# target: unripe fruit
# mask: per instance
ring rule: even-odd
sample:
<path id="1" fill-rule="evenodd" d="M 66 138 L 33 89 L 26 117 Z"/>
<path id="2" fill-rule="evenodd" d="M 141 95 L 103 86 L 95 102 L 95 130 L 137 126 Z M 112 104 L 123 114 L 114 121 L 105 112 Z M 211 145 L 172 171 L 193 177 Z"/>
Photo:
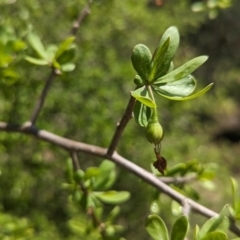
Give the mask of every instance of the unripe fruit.
<path id="1" fill-rule="evenodd" d="M 156 110 L 156 107 L 153 111 L 151 118 L 149 120 L 148 124 L 146 128 L 145 135 L 146 133 L 146 138 L 147 138 L 149 142 L 155 145 L 160 144 L 163 138 L 163 131 L 162 127 L 158 121 Z"/>

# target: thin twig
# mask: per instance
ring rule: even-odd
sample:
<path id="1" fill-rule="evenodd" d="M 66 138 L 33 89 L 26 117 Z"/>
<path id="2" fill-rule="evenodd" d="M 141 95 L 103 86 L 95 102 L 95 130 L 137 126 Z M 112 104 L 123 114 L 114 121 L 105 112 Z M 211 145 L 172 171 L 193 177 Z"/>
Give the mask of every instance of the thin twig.
<path id="1" fill-rule="evenodd" d="M 208 218 L 219 215 L 217 213 L 210 209 L 198 203 L 191 199 L 188 199 L 183 195 L 173 189 L 161 181 L 155 176 L 151 173 L 142 168 L 118 154 L 119 153 L 114 152 L 112 156 L 107 156 L 107 149 L 101 147 L 79 142 L 65 138 L 44 130 L 39 130 L 35 127 L 30 126 L 25 124 L 21 125 L 12 125 L 4 122 L 0 122 L 0 131 L 13 132 L 17 132 L 26 134 L 31 135 L 37 138 L 53 144 L 63 148 L 69 151 L 76 151 L 83 152 L 103 158 L 106 158 L 114 162 L 140 178 L 146 182 L 153 186 L 180 204 L 187 199 L 191 210 L 204 216 Z M 234 221 L 230 221 L 230 225 L 229 229 L 238 236 L 240 236 L 240 229 L 236 225 Z"/>
<path id="2" fill-rule="evenodd" d="M 53 68 L 47 80 L 40 96 L 33 111 L 30 121 L 28 124 L 33 125 L 31 126 L 35 125 L 37 119 L 41 111 L 50 88 L 54 80 L 57 75 L 57 70 Z M 79 16 L 76 22 L 73 24 L 72 31 L 71 31 L 74 36 L 77 34 L 77 30 L 78 30 L 83 20 L 90 12 L 90 5 L 92 2 L 92 0 L 89 0 L 88 4 L 86 5 L 79 15 Z"/>
<path id="3" fill-rule="evenodd" d="M 48 92 L 57 74 L 56 73 L 54 69 L 53 68 L 46 82 L 41 94 L 33 111 L 30 122 L 31 125 L 35 125 L 36 121 L 41 110 L 43 106 Z"/>
<path id="4" fill-rule="evenodd" d="M 77 21 L 74 22 L 72 29 L 72 35 L 74 35 L 74 37 L 77 33 L 78 29 L 79 29 L 82 22 L 87 15 L 90 14 L 90 6 L 93 1 L 94 0 L 89 0 L 89 1 L 79 15 Z"/>
<path id="5" fill-rule="evenodd" d="M 192 182 L 192 181 L 197 180 L 197 175 L 191 175 L 193 176 L 177 177 L 159 177 L 159 179 L 163 182 L 167 184 L 180 184 Z"/>
<path id="6" fill-rule="evenodd" d="M 80 169 L 80 167 L 78 159 L 77 152 L 75 151 L 71 151 L 70 153 L 72 160 L 73 165 L 75 170 L 76 171 Z"/>
<path id="7" fill-rule="evenodd" d="M 127 106 L 124 114 L 120 122 L 120 123 L 117 124 L 117 127 L 115 132 L 108 149 L 107 154 L 108 157 L 111 157 L 115 150 L 119 141 L 126 126 L 129 121 L 132 117 L 133 108 L 135 103 L 135 98 L 134 98 L 131 96 Z"/>

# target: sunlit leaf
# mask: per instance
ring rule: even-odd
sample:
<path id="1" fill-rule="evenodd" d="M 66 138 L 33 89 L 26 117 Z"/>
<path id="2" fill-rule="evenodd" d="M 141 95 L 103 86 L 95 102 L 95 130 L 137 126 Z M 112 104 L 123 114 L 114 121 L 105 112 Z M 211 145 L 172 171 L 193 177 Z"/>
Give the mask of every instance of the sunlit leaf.
<path id="1" fill-rule="evenodd" d="M 156 49 L 154 55 L 152 59 L 152 64 L 150 76 L 150 80 L 157 79 L 159 75 L 160 77 L 163 70 L 163 67 L 165 63 L 166 60 L 165 57 L 169 47 L 170 39 L 171 38 L 167 38 L 165 42 Z"/>
<path id="2" fill-rule="evenodd" d="M 25 60 L 33 64 L 38 65 L 43 65 L 41 66 L 48 65 L 49 64 L 48 60 L 44 59 L 39 59 L 28 56 L 27 57 L 26 55 Z"/>
<path id="3" fill-rule="evenodd" d="M 61 70 L 64 72 L 70 72 L 74 70 L 76 66 L 74 63 L 66 63 L 62 65 L 61 66 Z"/>
<path id="4" fill-rule="evenodd" d="M 39 56 L 40 57 L 44 59 L 48 59 L 46 58 L 48 57 L 44 47 L 41 41 L 41 40 L 38 35 L 32 32 L 31 31 L 28 35 L 28 40 L 33 49 L 36 51 Z"/>
<path id="5" fill-rule="evenodd" d="M 98 168 L 96 167 L 89 167 L 85 172 L 85 178 L 86 180 L 94 177 L 98 176 L 100 172 Z"/>
<path id="6" fill-rule="evenodd" d="M 66 40 L 61 43 L 57 51 L 55 57 L 57 61 L 59 57 L 67 50 L 68 50 L 68 49 L 71 45 L 75 39 L 75 38 L 76 37 L 72 36 L 66 39 Z"/>
<path id="7" fill-rule="evenodd" d="M 199 227 L 200 226 L 196 225 L 194 231 L 194 240 L 198 240 L 199 232 Z"/>
<path id="8" fill-rule="evenodd" d="M 165 32 L 160 40 L 157 50 L 162 48 L 164 44 L 166 44 L 167 39 L 169 39 L 169 45 L 167 51 L 164 55 L 164 61 L 162 65 L 160 66 L 159 67 L 154 77 L 154 79 L 156 79 L 166 74 L 168 71 L 174 56 L 176 52 L 179 45 L 180 38 L 179 37 L 179 33 L 176 27 L 172 26 L 173 27 L 168 28 Z M 160 58 L 161 56 L 159 55 L 158 57 Z M 155 61 L 156 61 L 156 59 L 152 59 Z M 159 59 L 158 59 L 159 61 L 161 60 Z"/>
<path id="9" fill-rule="evenodd" d="M 181 216 L 183 217 L 178 218 L 174 224 L 173 227 L 171 236 L 171 240 L 184 240 L 188 230 L 188 220 L 186 216 Z"/>
<path id="10" fill-rule="evenodd" d="M 173 82 L 182 79 L 186 77 L 194 71 L 205 62 L 208 58 L 207 56 L 200 56 L 189 61 L 178 68 L 160 78 L 158 78 L 155 82 L 154 80 L 154 85 L 156 85 L 164 83 Z"/>
<path id="11" fill-rule="evenodd" d="M 226 224 L 228 224 L 228 218 L 222 215 L 223 214 L 218 214 L 220 215 L 215 216 L 206 221 L 202 227 L 199 232 L 199 238 L 202 239 L 206 234 L 218 230 L 216 229 L 221 229 L 221 225 L 222 223 L 225 229 Z"/>
<path id="12" fill-rule="evenodd" d="M 146 219 L 145 226 L 146 230 L 151 237 L 155 240 L 169 240 L 168 232 L 165 224 L 163 220 L 157 215 L 151 215 Z"/>
<path id="13" fill-rule="evenodd" d="M 157 92 L 157 94 L 161 95 L 161 96 L 171 100 L 181 101 L 193 99 L 198 97 L 202 95 L 208 91 L 210 90 L 213 85 L 213 83 L 210 84 L 203 89 L 194 94 L 184 97 L 174 96 L 176 97 L 172 96 L 173 97 L 160 93 L 159 91 L 155 91 Z"/>
<path id="14" fill-rule="evenodd" d="M 236 211 L 237 205 L 237 194 L 236 194 L 238 187 L 236 180 L 234 178 L 230 178 L 231 182 L 232 192 L 232 206 L 235 211 Z"/>
<path id="15" fill-rule="evenodd" d="M 150 67 L 152 55 L 148 47 L 142 44 L 139 44 L 134 47 L 131 58 L 132 62 L 132 64 L 137 73 L 143 78 L 141 79 L 147 80 L 148 78 Z"/>
<path id="16" fill-rule="evenodd" d="M 228 239 L 225 233 L 221 232 L 211 232 L 207 234 L 202 238 L 200 239 L 202 240 L 228 240 Z"/>
<path id="17" fill-rule="evenodd" d="M 150 98 L 147 90 L 145 86 L 144 86 L 140 88 L 139 88 L 134 91 L 131 91 L 131 95 L 138 100 L 138 101 L 151 108 L 155 108 L 156 107 L 156 103 Z"/>
<path id="18" fill-rule="evenodd" d="M 134 118 L 137 123 L 142 127 L 146 127 L 148 123 L 150 116 L 151 118 L 152 112 L 152 108 L 148 107 L 137 100 L 136 101 L 134 107 Z"/>
<path id="19" fill-rule="evenodd" d="M 120 191 L 122 192 L 114 191 L 107 191 L 105 192 L 94 192 L 94 194 L 98 199 L 104 203 L 113 204 L 118 204 L 122 203 L 126 201 L 130 198 L 130 193 L 126 191 Z"/>

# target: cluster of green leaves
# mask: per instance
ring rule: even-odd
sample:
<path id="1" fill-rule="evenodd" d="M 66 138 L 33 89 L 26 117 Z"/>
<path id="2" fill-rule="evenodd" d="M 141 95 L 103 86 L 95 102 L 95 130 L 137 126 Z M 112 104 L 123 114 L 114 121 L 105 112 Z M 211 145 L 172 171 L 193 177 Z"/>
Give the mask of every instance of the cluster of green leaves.
<path id="1" fill-rule="evenodd" d="M 157 215 L 150 215 L 147 219 L 145 225 L 147 231 L 151 237 L 155 240 L 184 240 L 187 234 L 189 225 L 188 218 L 185 216 L 178 218 L 175 222 L 172 229 L 171 237 L 169 238 L 168 230 L 163 220 Z M 218 216 L 213 217 L 205 222 L 201 228 L 198 226 L 195 227 L 194 236 L 190 239 L 197 240 L 229 240 L 225 233 L 229 227 L 229 223 L 228 219 L 224 214 L 227 207 L 226 205 Z M 240 238 L 235 238 L 234 240 L 239 240 Z"/>
<path id="2" fill-rule="evenodd" d="M 200 96 L 209 90 L 213 84 L 210 84 L 199 92 L 194 93 L 197 82 L 191 73 L 204 63 L 208 58 L 205 56 L 201 56 L 191 60 L 174 70 L 173 59 L 179 45 L 179 33 L 176 27 L 170 27 L 165 32 L 160 40 L 159 44 L 153 55 L 151 53 L 148 47 L 142 44 L 139 44 L 134 47 L 132 55 L 132 64 L 137 73 L 135 77 L 134 81 L 137 86 L 136 90 L 131 92 L 131 94 L 137 101 L 134 110 L 134 116 L 137 123 L 141 126 L 146 126 L 152 114 L 152 109 L 157 107 L 153 96 L 153 92 L 162 97 L 172 100 L 189 100 Z"/>
<path id="3" fill-rule="evenodd" d="M 91 223 L 85 230 L 86 235 L 94 228 L 99 230 L 100 235 L 102 240 L 119 239 L 123 239 L 119 235 L 125 229 L 120 225 L 113 224 L 115 220 L 120 212 L 120 208 L 119 204 L 126 202 L 130 197 L 130 193 L 126 191 L 121 191 L 109 190 L 115 182 L 117 175 L 116 171 L 115 164 L 109 161 L 105 160 L 101 163 L 99 167 L 89 167 L 84 171 L 80 169 L 74 171 L 71 159 L 69 159 L 67 163 L 67 167 L 66 171 L 68 180 L 68 183 L 64 183 L 62 186 L 63 188 L 68 190 L 72 200 L 82 210 L 89 214 L 91 219 Z M 104 203 L 105 204 L 115 206 L 107 213 L 106 217 L 104 217 Z"/>
<path id="4" fill-rule="evenodd" d="M 199 195 L 199 186 L 200 186 L 208 190 L 213 190 L 215 186 L 214 181 L 218 167 L 216 164 L 210 163 L 203 164 L 196 160 L 193 160 L 182 163 L 177 164 L 167 169 L 165 173 L 165 177 L 172 179 L 172 182 L 168 183 L 174 189 L 187 197 L 197 201 L 202 198 L 200 193 Z M 168 205 L 164 200 L 164 195 L 156 191 L 152 195 L 150 207 L 150 212 L 154 214 L 161 214 L 163 210 L 162 208 L 163 204 Z M 169 209 L 174 216 L 180 216 L 182 213 L 182 205 L 173 200 L 169 202 Z M 151 166 L 153 174 L 159 177 L 161 177 L 160 173 L 155 169 Z"/>
<path id="5" fill-rule="evenodd" d="M 1 35 L 0 42 L 0 80 L 1 78 L 0 86 L 12 85 L 13 84 L 20 78 L 19 73 L 17 69 L 16 68 L 17 63 L 19 62 L 23 54 L 23 52 L 27 47 L 26 43 L 20 38 L 17 35 L 14 30 L 11 26 L 5 25 L 1 26 L 0 24 L 0 37 Z"/>
<path id="6" fill-rule="evenodd" d="M 28 35 L 28 39 L 29 43 L 34 50 L 37 56 L 35 57 L 30 56 L 26 56 L 25 59 L 29 62 L 36 65 L 49 66 L 59 70 L 62 72 L 70 72 L 74 70 L 75 68 L 75 64 L 71 62 L 74 59 L 75 55 L 76 47 L 73 43 L 74 39 L 76 38 L 72 36 L 68 38 L 64 41 L 58 46 L 52 44 L 46 47 L 46 50 L 41 40 L 37 34 L 31 31 Z"/>
<path id="7" fill-rule="evenodd" d="M 232 6 L 233 2 L 232 0 L 208 0 L 206 1 L 198 1 L 193 3 L 192 5 L 192 9 L 194 12 L 207 11 L 208 11 L 209 18 L 212 19 L 216 18 L 218 16 L 219 12 L 220 9 L 224 9 L 228 8 Z"/>
<path id="8" fill-rule="evenodd" d="M 33 235 L 34 230 L 29 222 L 30 221 L 24 218 L 17 218 L 13 216 L 6 214 L 0 213 L 0 238 L 3 240 L 25 239 L 30 239 L 34 234 Z"/>

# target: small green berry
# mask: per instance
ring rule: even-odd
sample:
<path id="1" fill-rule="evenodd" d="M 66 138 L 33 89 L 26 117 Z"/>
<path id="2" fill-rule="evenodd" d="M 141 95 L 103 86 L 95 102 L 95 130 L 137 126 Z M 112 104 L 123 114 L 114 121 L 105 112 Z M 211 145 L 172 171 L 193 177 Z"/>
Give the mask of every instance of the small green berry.
<path id="1" fill-rule="evenodd" d="M 149 142 L 155 145 L 160 144 L 163 138 L 163 131 L 162 127 L 158 121 L 156 110 L 155 108 L 153 112 L 153 113 L 150 119 L 149 120 L 148 124 L 146 128 L 145 135 L 146 133 L 146 138 L 147 138 Z"/>

